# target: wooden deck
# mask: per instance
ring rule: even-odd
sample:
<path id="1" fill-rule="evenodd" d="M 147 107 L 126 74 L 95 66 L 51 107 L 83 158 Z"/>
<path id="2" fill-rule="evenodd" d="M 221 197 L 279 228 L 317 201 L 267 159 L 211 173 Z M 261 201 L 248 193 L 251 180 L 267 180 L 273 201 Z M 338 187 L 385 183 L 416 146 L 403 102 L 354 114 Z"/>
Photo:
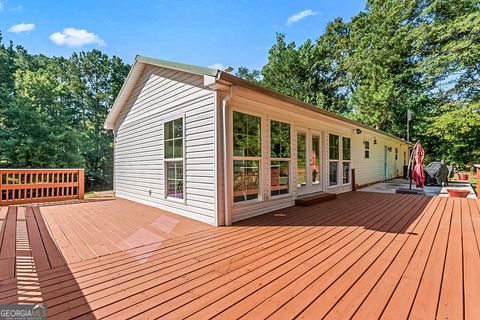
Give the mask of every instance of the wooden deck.
<path id="1" fill-rule="evenodd" d="M 202 230 L 214 228 L 205 224 L 177 215 L 130 201 L 121 199 L 105 199 L 107 200 L 59 206 L 44 206 L 40 208 L 44 218 L 49 227 L 54 240 L 60 248 L 66 261 L 72 263 L 86 260 L 127 250 L 149 244 L 157 244 L 169 239 L 180 237 Z"/>
<path id="2" fill-rule="evenodd" d="M 131 249 L 126 248 L 104 255 L 91 248 L 92 253 L 100 258 L 90 259 L 78 252 L 82 260 L 40 271 L 16 273 L 14 278 L 0 281 L 0 303 L 46 302 L 50 319 L 83 318 L 101 318 L 122 319 L 127 318 L 204 319 L 208 318 L 281 319 L 299 318 L 312 319 L 328 318 L 387 319 L 472 319 L 480 317 L 480 250 L 480 205 L 477 200 L 359 192 L 340 195 L 338 199 L 309 207 L 293 207 L 246 220 L 231 227 L 213 228 L 200 223 L 195 231 L 189 227 L 198 223 L 187 219 L 181 222 L 185 228 L 170 238 Z M 125 220 L 109 218 L 109 214 L 125 207 L 123 199 L 93 204 L 81 204 L 39 208 L 48 226 L 56 224 L 67 238 L 74 231 L 79 238 L 68 242 L 74 248 L 80 247 L 76 240 L 89 244 L 92 239 L 79 229 L 84 220 L 73 220 L 76 211 L 83 216 L 93 215 L 90 225 L 94 225 L 99 214 L 121 230 L 129 224 Z M 132 225 L 146 226 L 138 216 L 145 210 L 160 210 L 139 205 L 135 211 L 124 210 Z M 59 246 L 59 229 L 51 228 L 52 240 Z M 59 250 L 65 258 L 70 249 L 60 246 Z M 114 228 L 99 224 L 98 232 Z M 90 211 L 102 206 L 102 214 Z M 36 250 L 31 242 L 32 254 Z"/>
<path id="3" fill-rule="evenodd" d="M 66 202 L 59 204 L 43 204 L 39 206 L 13 206 L 0 208 L 0 267 L 0 280 L 13 278 L 20 264 L 14 260 L 16 256 L 29 257 L 35 262 L 35 270 L 40 271 L 104 256 L 147 245 L 155 245 L 160 246 L 164 241 L 208 229 L 213 227 L 187 218 L 127 200 L 107 198 L 102 200 Z M 18 248 L 19 243 L 23 243 L 24 249 Z"/>

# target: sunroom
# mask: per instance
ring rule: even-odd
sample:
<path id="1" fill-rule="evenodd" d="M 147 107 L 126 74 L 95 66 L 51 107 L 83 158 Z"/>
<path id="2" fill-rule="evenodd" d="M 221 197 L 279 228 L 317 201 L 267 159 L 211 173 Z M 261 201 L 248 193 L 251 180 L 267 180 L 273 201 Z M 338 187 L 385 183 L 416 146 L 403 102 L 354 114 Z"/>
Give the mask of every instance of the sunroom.
<path id="1" fill-rule="evenodd" d="M 259 112 L 244 104 L 232 104 L 230 119 L 230 143 L 229 148 L 231 156 L 230 164 L 232 193 L 232 220 L 242 219 L 247 215 L 253 215 L 269 210 L 273 207 L 292 205 L 296 198 L 306 195 L 324 192 L 338 192 L 342 190 L 351 189 L 352 154 L 351 149 L 351 130 L 336 130 L 317 121 L 299 116 L 295 119 L 281 112 L 268 112 L 268 107 Z"/>

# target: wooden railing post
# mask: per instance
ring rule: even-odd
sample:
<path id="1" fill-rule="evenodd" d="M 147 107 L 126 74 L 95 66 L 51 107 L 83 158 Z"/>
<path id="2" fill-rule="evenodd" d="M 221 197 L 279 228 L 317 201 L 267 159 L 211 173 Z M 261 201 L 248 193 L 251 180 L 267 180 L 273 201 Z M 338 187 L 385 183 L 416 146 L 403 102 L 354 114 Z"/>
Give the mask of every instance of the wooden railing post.
<path id="1" fill-rule="evenodd" d="M 3 203 L 3 191 L 2 187 L 3 183 L 3 172 L 4 171 L 0 170 L 0 207 Z"/>
<path id="2" fill-rule="evenodd" d="M 355 168 L 352 168 L 351 171 L 351 177 L 352 187 L 352 191 L 356 191 L 357 189 L 356 185 L 355 172 Z"/>
<path id="3" fill-rule="evenodd" d="M 78 198 L 80 199 L 84 199 L 84 169 L 79 169 L 78 176 Z"/>
<path id="4" fill-rule="evenodd" d="M 480 200 L 480 164 L 477 164 L 473 166 L 476 168 L 477 184 L 477 190 L 476 195 L 477 193 L 477 198 L 479 198 Z"/>

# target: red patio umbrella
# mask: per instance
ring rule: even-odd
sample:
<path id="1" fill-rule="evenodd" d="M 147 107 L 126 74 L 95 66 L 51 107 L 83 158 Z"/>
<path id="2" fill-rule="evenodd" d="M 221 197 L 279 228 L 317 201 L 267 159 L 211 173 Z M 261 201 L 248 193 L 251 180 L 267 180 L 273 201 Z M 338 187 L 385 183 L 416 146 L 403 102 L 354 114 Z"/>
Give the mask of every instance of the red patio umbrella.
<path id="1" fill-rule="evenodd" d="M 423 163 L 424 157 L 424 150 L 420 142 L 417 142 L 417 143 L 414 148 L 413 153 L 414 151 L 414 158 L 415 164 L 413 168 L 412 177 L 412 178 L 416 183 L 416 187 L 424 189 L 425 175 Z"/>

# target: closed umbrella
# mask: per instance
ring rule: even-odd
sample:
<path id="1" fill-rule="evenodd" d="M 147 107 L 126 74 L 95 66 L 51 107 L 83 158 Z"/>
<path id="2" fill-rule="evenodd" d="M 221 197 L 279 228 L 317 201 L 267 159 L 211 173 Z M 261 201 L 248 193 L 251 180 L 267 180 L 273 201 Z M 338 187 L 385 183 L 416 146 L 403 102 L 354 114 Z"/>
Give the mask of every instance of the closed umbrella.
<path id="1" fill-rule="evenodd" d="M 415 182 L 417 188 L 424 188 L 425 178 L 425 174 L 423 165 L 424 155 L 424 150 L 421 144 L 421 143 L 418 142 L 415 147 L 413 153 L 414 151 L 414 158 L 415 164 L 413 168 L 412 177 L 412 178 Z"/>

